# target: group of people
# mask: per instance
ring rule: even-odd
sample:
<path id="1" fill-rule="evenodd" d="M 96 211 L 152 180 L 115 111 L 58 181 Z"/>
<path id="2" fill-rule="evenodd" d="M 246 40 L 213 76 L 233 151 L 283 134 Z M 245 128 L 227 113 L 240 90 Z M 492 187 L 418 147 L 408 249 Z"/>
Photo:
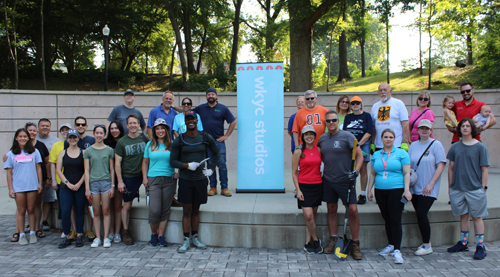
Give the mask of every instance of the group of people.
<path id="1" fill-rule="evenodd" d="M 11 149 L 4 157 L 10 196 L 15 199 L 17 205 L 16 228 L 12 241 L 24 245 L 37 242 L 45 234 L 36 227 L 50 227 L 47 221 L 51 204 L 55 199 L 56 191 L 59 201 L 63 231 L 59 248 L 66 248 L 74 241 L 77 247 L 83 247 L 85 236 L 92 242 L 90 247 L 111 247 L 112 242 L 130 245 L 134 243 L 133 236 L 130 230 L 130 211 L 134 199 L 139 197 L 139 188 L 144 184 L 149 210 L 149 221 L 151 229 L 151 245 L 168 246 L 165 236 L 171 205 L 181 205 L 183 209 L 183 224 L 184 242 L 178 251 L 184 253 L 193 245 L 202 249 L 207 248 L 199 239 L 198 230 L 200 205 L 207 203 L 207 197 L 217 194 L 217 182 L 215 170 L 218 166 L 221 185 L 221 194 L 229 197 L 225 150 L 225 141 L 231 134 L 236 124 L 236 119 L 225 105 L 218 103 L 217 91 L 211 87 L 206 94 L 207 102 L 192 109 L 193 102 L 188 96 L 182 100 L 182 107 L 174 107 L 174 93 L 165 92 L 160 105 L 152 109 L 147 125 L 140 111 L 134 107 L 135 94 L 131 89 L 124 92 L 125 104 L 115 107 L 109 115 L 107 124 L 94 124 L 93 137 L 86 134 L 88 126 L 87 119 L 81 115 L 75 118 L 74 125 L 64 124 L 59 128 L 62 141 L 50 135 L 50 119 L 39 120 L 38 129 L 45 141 L 37 138 L 37 125 L 31 122 L 16 131 Z M 89 209 L 89 229 L 84 237 L 84 215 L 87 205 Z M 26 211 L 28 213 L 30 233 L 29 241 L 24 231 Z M 44 223 L 40 224 L 41 213 L 42 199 Z M 224 134 L 224 122 L 230 126 Z M 210 178 L 210 189 L 207 194 L 208 178 Z M 101 214 L 104 233 L 101 235 Z M 178 202 L 173 196 L 178 193 Z"/>
<path id="2" fill-rule="evenodd" d="M 464 83 L 459 88 L 464 100 L 455 102 L 452 96 L 448 96 L 443 100 L 444 118 L 448 130 L 453 133 L 452 145 L 447 155 L 442 144 L 433 138 L 435 116 L 431 109 L 431 94 L 427 91 L 421 92 L 416 99 L 417 108 L 409 114 L 404 102 L 392 96 L 392 90 L 389 84 L 384 83 L 378 86 L 379 101 L 372 105 L 371 113 L 364 112 L 362 98 L 354 95 L 351 99 L 346 95 L 340 96 L 335 110 L 330 110 L 317 104 L 317 92 L 310 90 L 296 100 L 298 112 L 290 117 L 288 130 L 292 138 L 292 175 L 299 207 L 303 212 L 306 223 L 306 237 L 304 250 L 309 253 L 333 253 L 338 239 L 337 230 L 338 219 L 337 212 L 339 197 L 346 207 L 353 241 L 351 256 L 357 260 L 362 259 L 359 240 L 359 221 L 357 205 L 362 205 L 375 198 L 385 223 L 386 234 L 389 244 L 378 254 L 383 255 L 393 255 L 396 264 L 405 263 L 400 250 L 403 233 L 401 219 L 405 204 L 410 200 L 415 210 L 423 242 L 414 253 L 418 255 L 427 255 L 433 252 L 430 239 L 431 230 L 427 214 L 439 194 L 441 177 L 448 159 L 449 163 L 448 176 L 450 202 L 453 214 L 461 218 L 461 239 L 455 246 L 448 248 L 448 252 L 468 251 L 469 217 L 473 219 L 476 237 L 475 259 L 483 259 L 486 255 L 484 244 L 484 226 L 482 218 L 488 214 L 486 196 L 489 160 L 487 148 L 481 142 L 479 134 L 496 124 L 496 119 L 487 105 L 475 99 L 472 84 Z M 323 201 L 327 203 L 328 223 L 330 234 L 329 244 L 324 248 L 316 232 L 315 220 L 318 207 Z M 356 201 L 356 177 L 360 175 L 361 192 Z M 371 169 L 368 177 L 367 165 L 371 160 Z"/>

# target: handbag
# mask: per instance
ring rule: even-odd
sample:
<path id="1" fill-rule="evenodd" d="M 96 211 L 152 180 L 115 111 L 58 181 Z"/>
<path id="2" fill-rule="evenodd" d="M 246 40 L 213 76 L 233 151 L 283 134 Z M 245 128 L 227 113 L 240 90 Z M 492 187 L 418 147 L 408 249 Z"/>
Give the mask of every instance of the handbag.
<path id="1" fill-rule="evenodd" d="M 417 175 L 416 171 L 420 163 L 420 162 L 424 155 L 432 145 L 435 141 L 434 139 L 424 151 L 420 157 L 418 161 L 415 169 L 410 169 L 410 186 L 414 186 L 418 179 L 418 175 Z"/>

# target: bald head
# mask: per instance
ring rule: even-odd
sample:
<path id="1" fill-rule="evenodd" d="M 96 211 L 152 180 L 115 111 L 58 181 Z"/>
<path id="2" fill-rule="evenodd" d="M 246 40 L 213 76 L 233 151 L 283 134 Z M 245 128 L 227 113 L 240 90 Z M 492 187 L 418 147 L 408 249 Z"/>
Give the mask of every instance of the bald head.
<path id="1" fill-rule="evenodd" d="M 382 102 L 385 102 L 391 98 L 392 93 L 392 89 L 390 85 L 386 83 L 383 83 L 379 85 L 378 90 L 378 94 Z"/>

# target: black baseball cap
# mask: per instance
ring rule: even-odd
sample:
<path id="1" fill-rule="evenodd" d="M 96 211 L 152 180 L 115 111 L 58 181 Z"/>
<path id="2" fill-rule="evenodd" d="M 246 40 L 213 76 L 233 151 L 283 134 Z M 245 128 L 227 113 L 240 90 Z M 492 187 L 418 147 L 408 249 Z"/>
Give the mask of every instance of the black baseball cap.
<path id="1" fill-rule="evenodd" d="M 188 116 L 193 116 L 191 117 L 197 118 L 197 114 L 194 110 L 190 110 L 185 113 L 185 118 L 186 120 Z"/>
<path id="2" fill-rule="evenodd" d="M 206 94 L 210 93 L 208 92 L 213 92 L 217 94 L 217 92 L 215 88 L 209 88 L 208 90 L 207 88 Z"/>

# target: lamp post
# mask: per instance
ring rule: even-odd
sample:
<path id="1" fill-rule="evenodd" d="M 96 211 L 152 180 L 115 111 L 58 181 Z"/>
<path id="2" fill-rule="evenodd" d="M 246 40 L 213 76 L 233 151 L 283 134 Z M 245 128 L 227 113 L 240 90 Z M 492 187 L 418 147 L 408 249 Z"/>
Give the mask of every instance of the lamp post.
<path id="1" fill-rule="evenodd" d="M 107 24 L 106 24 L 102 30 L 102 32 L 104 36 L 104 41 L 105 59 L 105 86 L 104 90 L 107 91 L 108 89 L 108 75 L 109 59 L 109 55 L 108 42 L 110 30 Z"/>

